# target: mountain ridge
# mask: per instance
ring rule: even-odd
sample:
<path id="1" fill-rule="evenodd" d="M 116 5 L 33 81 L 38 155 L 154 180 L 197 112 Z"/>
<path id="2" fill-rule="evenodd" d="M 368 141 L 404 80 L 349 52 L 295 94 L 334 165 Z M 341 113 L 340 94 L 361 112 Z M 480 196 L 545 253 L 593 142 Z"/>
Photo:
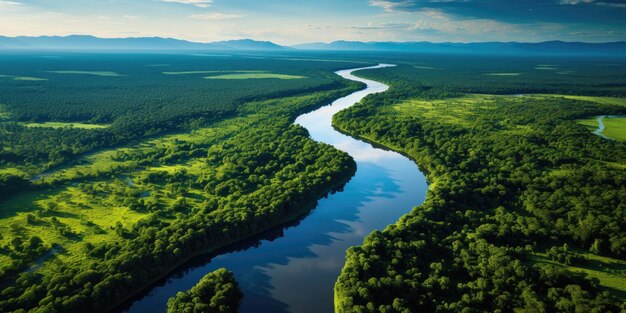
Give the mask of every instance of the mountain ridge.
<path id="1" fill-rule="evenodd" d="M 12 37 L 0 36 L 0 49 L 21 49 L 28 50 L 32 49 L 71 50 L 169 50 L 280 50 L 290 49 L 267 41 L 257 41 L 249 39 L 231 40 L 206 43 L 196 42 L 173 38 L 165 37 L 135 37 L 113 38 L 103 38 L 90 35 L 70 35 L 68 36 L 22 36 Z"/>
<path id="2" fill-rule="evenodd" d="M 511 41 L 507 42 L 472 42 L 468 43 L 450 42 L 446 42 L 436 43 L 424 41 L 412 42 L 377 42 L 345 41 L 341 40 L 328 43 L 309 43 L 292 46 L 293 48 L 303 50 L 332 50 L 375 51 L 416 52 L 451 53 L 457 52 L 474 53 L 492 53 L 496 52 L 509 54 L 520 53 L 533 53 L 544 54 L 548 53 L 563 54 L 585 54 L 589 53 L 608 54 L 622 54 L 626 55 L 626 41 L 607 42 L 603 43 L 569 42 L 556 40 L 532 43 Z"/>
<path id="3" fill-rule="evenodd" d="M 494 54 L 564 54 L 568 55 L 585 54 L 619 55 L 626 56 L 626 41 L 606 42 L 602 43 L 568 42 L 557 40 L 531 43 L 527 42 L 472 42 L 468 43 L 450 42 L 407 41 L 403 42 L 385 41 L 356 41 L 340 40 L 327 43 L 323 42 L 316 42 L 287 46 L 279 45 L 270 41 L 259 41 L 251 39 L 240 39 L 203 43 L 167 37 L 141 37 L 103 38 L 90 35 L 70 35 L 68 36 L 22 36 L 12 37 L 0 36 L 0 49 L 29 50 L 218 50 L 265 51 L 288 51 L 292 50 L 309 51 L 375 51 L 413 53 L 457 53 Z"/>

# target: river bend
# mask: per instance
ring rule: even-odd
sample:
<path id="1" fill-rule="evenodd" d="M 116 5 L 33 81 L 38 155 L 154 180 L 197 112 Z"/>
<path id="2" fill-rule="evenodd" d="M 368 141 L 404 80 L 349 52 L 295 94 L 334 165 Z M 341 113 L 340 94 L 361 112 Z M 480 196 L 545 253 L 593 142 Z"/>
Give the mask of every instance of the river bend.
<path id="1" fill-rule="evenodd" d="M 392 65 L 381 64 L 371 67 L 344 70 L 335 72 L 344 78 L 365 83 L 367 87 L 335 101 L 331 104 L 298 117 L 295 122 L 306 128 L 314 140 L 332 145 L 352 156 L 357 164 L 356 174 L 345 186 L 341 192 L 334 193 L 321 200 L 313 211 L 301 220 L 284 227 L 272 230 L 226 249 L 194 259 L 152 287 L 128 306 L 124 312 L 164 312 L 168 298 L 193 286 L 207 273 L 224 266 L 233 272 L 244 294 L 240 312 L 260 313 L 271 312 L 321 313 L 333 311 L 333 286 L 345 262 L 345 252 L 348 247 L 362 244 L 364 237 L 375 230 L 381 230 L 424 201 L 427 189 L 426 179 L 414 162 L 398 153 L 379 148 L 340 133 L 332 127 L 331 122 L 334 114 L 360 101 L 368 95 L 386 91 L 388 86 L 378 82 L 357 77 L 352 74 L 357 70 L 384 68 Z"/>

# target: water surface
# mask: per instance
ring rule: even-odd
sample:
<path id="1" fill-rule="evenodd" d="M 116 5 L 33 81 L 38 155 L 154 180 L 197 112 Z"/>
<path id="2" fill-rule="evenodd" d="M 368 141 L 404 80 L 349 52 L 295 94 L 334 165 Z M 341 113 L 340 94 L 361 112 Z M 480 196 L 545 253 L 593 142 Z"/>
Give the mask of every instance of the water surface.
<path id="1" fill-rule="evenodd" d="M 308 216 L 287 226 L 271 230 L 232 247 L 193 260 L 153 287 L 130 305 L 125 312 L 164 312 L 168 298 L 195 285 L 206 274 L 222 266 L 233 272 L 245 296 L 239 312 L 278 312 L 317 313 L 333 311 L 333 286 L 344 264 L 346 248 L 362 243 L 365 236 L 375 230 L 381 230 L 423 202 L 427 188 L 425 177 L 413 162 L 398 153 L 381 149 L 337 132 L 331 125 L 332 115 L 358 102 L 367 95 L 387 91 L 388 85 L 355 77 L 351 72 L 362 69 L 381 68 L 391 66 L 382 64 L 378 66 L 336 72 L 342 77 L 367 84 L 367 88 L 340 99 L 313 112 L 299 116 L 295 122 L 306 128 L 314 140 L 327 143 L 351 155 L 357 163 L 357 173 L 341 191 L 320 200 L 317 206 Z"/>

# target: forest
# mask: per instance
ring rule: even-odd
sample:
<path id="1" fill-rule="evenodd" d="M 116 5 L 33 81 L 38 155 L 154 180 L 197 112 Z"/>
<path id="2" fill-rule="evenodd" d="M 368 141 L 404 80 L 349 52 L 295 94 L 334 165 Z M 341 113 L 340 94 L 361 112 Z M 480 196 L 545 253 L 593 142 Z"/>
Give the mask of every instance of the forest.
<path id="1" fill-rule="evenodd" d="M 204 276 L 198 283 L 188 291 L 179 293 L 168 300 L 167 309 L 167 313 L 178 313 L 182 312 L 197 313 L 233 313 L 237 312 L 239 302 L 243 296 L 231 272 L 224 268 L 221 268 Z"/>
<path id="2" fill-rule="evenodd" d="M 482 76 L 471 81 L 439 77 L 433 70 L 405 62 L 396 68 L 358 73 L 367 78 L 381 80 L 391 85 L 389 92 L 368 97 L 362 103 L 336 114 L 332 123 L 343 132 L 381 144 L 410 156 L 427 174 L 430 186 L 426 202 L 386 229 L 369 234 L 363 245 L 349 249 L 346 262 L 335 288 L 336 312 L 619 312 L 624 310 L 626 256 L 625 217 L 626 183 L 624 173 L 626 154 L 626 143 L 597 136 L 577 121 L 602 114 L 625 115 L 626 109 L 623 67 L 606 72 L 597 70 L 595 76 L 605 72 L 614 83 L 608 85 L 599 80 L 563 79 L 554 74 L 554 85 L 543 78 L 498 77 L 499 83 L 492 85 L 493 76 Z M 464 72 L 470 65 L 449 64 L 439 75 Z M 529 81 L 522 88 L 506 81 Z M 582 101 L 567 94 L 588 95 Z M 598 269 L 604 276 L 589 274 Z M 572 68 L 576 60 L 567 60 Z M 581 72 L 590 66 L 584 63 Z"/>
<path id="3" fill-rule="evenodd" d="M 3 150 L 18 155 L 31 153 L 31 149 L 63 148 L 62 141 L 75 148 L 56 161 L 42 154 L 41 158 L 15 161 L 5 158 L 2 167 L 2 199 L 0 203 L 0 312 L 104 312 L 114 310 L 122 302 L 190 258 L 300 217 L 314 207 L 317 200 L 349 180 L 355 171 L 355 163 L 348 155 L 327 145 L 313 142 L 304 128 L 291 124 L 296 116 L 355 90 L 361 86 L 334 78 L 332 71 L 352 65 L 339 62 L 307 63 L 284 61 L 262 61 L 231 60 L 231 66 L 264 70 L 283 73 L 294 71 L 311 78 L 233 83 L 226 88 L 217 80 L 205 80 L 196 74 L 200 90 L 216 84 L 227 93 L 239 87 L 253 89 L 222 96 L 214 91 L 208 101 L 187 89 L 180 91 L 185 104 L 172 105 L 168 114 L 161 115 L 146 102 L 146 109 L 156 115 L 135 115 L 134 103 L 144 97 L 140 91 L 142 84 L 160 86 L 170 84 L 146 74 L 147 81 L 135 81 L 137 92 L 131 90 L 120 94 L 129 97 L 127 103 L 108 108 L 107 97 L 119 97 L 120 93 L 110 91 L 108 80 L 120 78 L 112 75 L 71 74 L 89 76 L 73 82 L 57 83 L 85 87 L 84 103 L 70 103 L 60 100 L 68 90 L 57 86 L 21 86 L 26 89 L 39 88 L 64 105 L 49 105 L 48 113 L 54 122 L 112 123 L 105 129 L 27 127 L 20 125 L 21 120 L 46 121 L 24 115 L 47 110 L 27 94 L 1 92 L 7 121 L 0 124 L 11 136 L 3 137 Z M 188 56 L 160 56 L 159 63 L 178 61 L 188 65 L 174 68 L 186 72 L 191 65 Z M 130 76 L 136 56 L 113 56 Z M 89 69 L 105 70 L 110 59 L 99 60 L 88 55 L 83 57 L 95 62 Z M 153 131 L 152 119 L 162 119 L 174 127 Z M 131 121 L 146 132 L 134 133 L 119 120 Z M 112 138 L 108 130 L 134 135 L 120 137 L 120 141 L 104 141 Z M 111 120 L 91 120 L 105 110 Z M 19 102 L 32 105 L 33 110 L 17 109 Z M 231 111 L 218 118 L 212 112 L 222 112 L 221 105 Z M 197 120 L 200 108 L 208 113 L 205 120 Z M 79 110 L 85 114 L 74 120 L 68 117 Z M 192 81 L 185 75 L 175 75 L 184 81 Z M 209 58 L 204 66 L 210 67 L 214 60 Z M 97 85 L 90 79 L 106 79 Z M 163 74 L 159 79 L 169 80 L 171 76 Z M 142 62 L 151 62 L 149 54 Z M 202 64 L 192 61 L 195 68 Z"/>
<path id="4" fill-rule="evenodd" d="M 357 168 L 348 154 L 310 139 L 307 130 L 293 123 L 295 117 L 364 87 L 334 75 L 335 70 L 392 62 L 398 67 L 357 73 L 390 85 L 390 89 L 336 115 L 332 124 L 341 131 L 406 154 L 427 174 L 430 186 L 426 201 L 386 229 L 370 234 L 362 245 L 348 249 L 345 266 L 335 286 L 336 312 L 618 312 L 626 310 L 625 163 L 626 143 L 594 135 L 587 122 L 599 115 L 626 116 L 626 67 L 622 59 L 450 56 L 357 52 L 285 53 L 281 56 L 130 54 L 1 54 L 0 82 L 0 312 L 106 312 L 118 310 L 121 303 L 192 258 L 306 215 L 321 197 L 347 183 Z M 171 298 L 164 310 L 234 312 L 242 297 L 232 273 L 222 269 L 207 274 L 196 286 Z"/>
<path id="5" fill-rule="evenodd" d="M 282 97 L 310 92 L 340 89 L 343 83 L 332 75 L 333 70 L 342 68 L 342 62 L 294 62 L 225 56 L 215 57 L 172 55 L 61 54 L 53 57 L 38 55 L 21 55 L 3 54 L 0 59 L 3 65 L 0 80 L 0 145 L 0 167 L 17 167 L 29 174 L 63 164 L 78 155 L 101 148 L 108 148 L 164 133 L 200 127 L 210 122 L 236 115 L 242 104 L 251 101 Z M 304 79 L 251 79 L 242 84 L 240 80 L 205 78 L 248 71 L 298 75 Z M 96 129 L 25 127 L 24 122 L 60 122 L 105 125 L 109 127 Z M 12 77 L 31 77 L 39 80 L 20 80 Z"/>

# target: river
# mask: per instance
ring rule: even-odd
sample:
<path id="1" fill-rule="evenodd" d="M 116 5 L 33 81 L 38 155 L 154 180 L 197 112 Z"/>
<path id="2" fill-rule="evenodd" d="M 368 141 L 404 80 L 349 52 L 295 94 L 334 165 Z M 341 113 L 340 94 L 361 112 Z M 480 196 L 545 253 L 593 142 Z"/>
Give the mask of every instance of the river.
<path id="1" fill-rule="evenodd" d="M 604 138 L 608 139 L 602 132 L 604 131 L 605 127 L 603 122 L 604 121 L 602 120 L 608 116 L 598 116 L 597 118 L 598 128 L 593 133 Z"/>
<path id="2" fill-rule="evenodd" d="M 331 125 L 332 115 L 358 102 L 367 95 L 387 91 L 388 85 L 356 77 L 352 73 L 357 70 L 383 68 L 391 65 L 382 64 L 372 67 L 338 71 L 337 74 L 345 78 L 367 84 L 367 88 L 339 99 L 328 105 L 298 117 L 295 122 L 306 128 L 314 140 L 330 144 L 352 156 L 357 164 L 357 172 L 341 191 L 329 195 L 320 201 L 314 210 L 304 218 L 289 225 L 275 229 L 218 252 L 194 259 L 146 291 L 126 307 L 124 312 L 164 312 L 167 300 L 178 292 L 190 289 L 207 273 L 221 267 L 227 268 L 233 272 L 244 294 L 240 312 L 260 313 L 271 312 L 323 313 L 333 311 L 333 292 L 334 284 L 344 264 L 346 249 L 362 243 L 365 236 L 375 230 L 381 230 L 424 201 L 427 189 L 426 179 L 414 162 L 398 153 L 379 148 L 337 132 Z"/>

